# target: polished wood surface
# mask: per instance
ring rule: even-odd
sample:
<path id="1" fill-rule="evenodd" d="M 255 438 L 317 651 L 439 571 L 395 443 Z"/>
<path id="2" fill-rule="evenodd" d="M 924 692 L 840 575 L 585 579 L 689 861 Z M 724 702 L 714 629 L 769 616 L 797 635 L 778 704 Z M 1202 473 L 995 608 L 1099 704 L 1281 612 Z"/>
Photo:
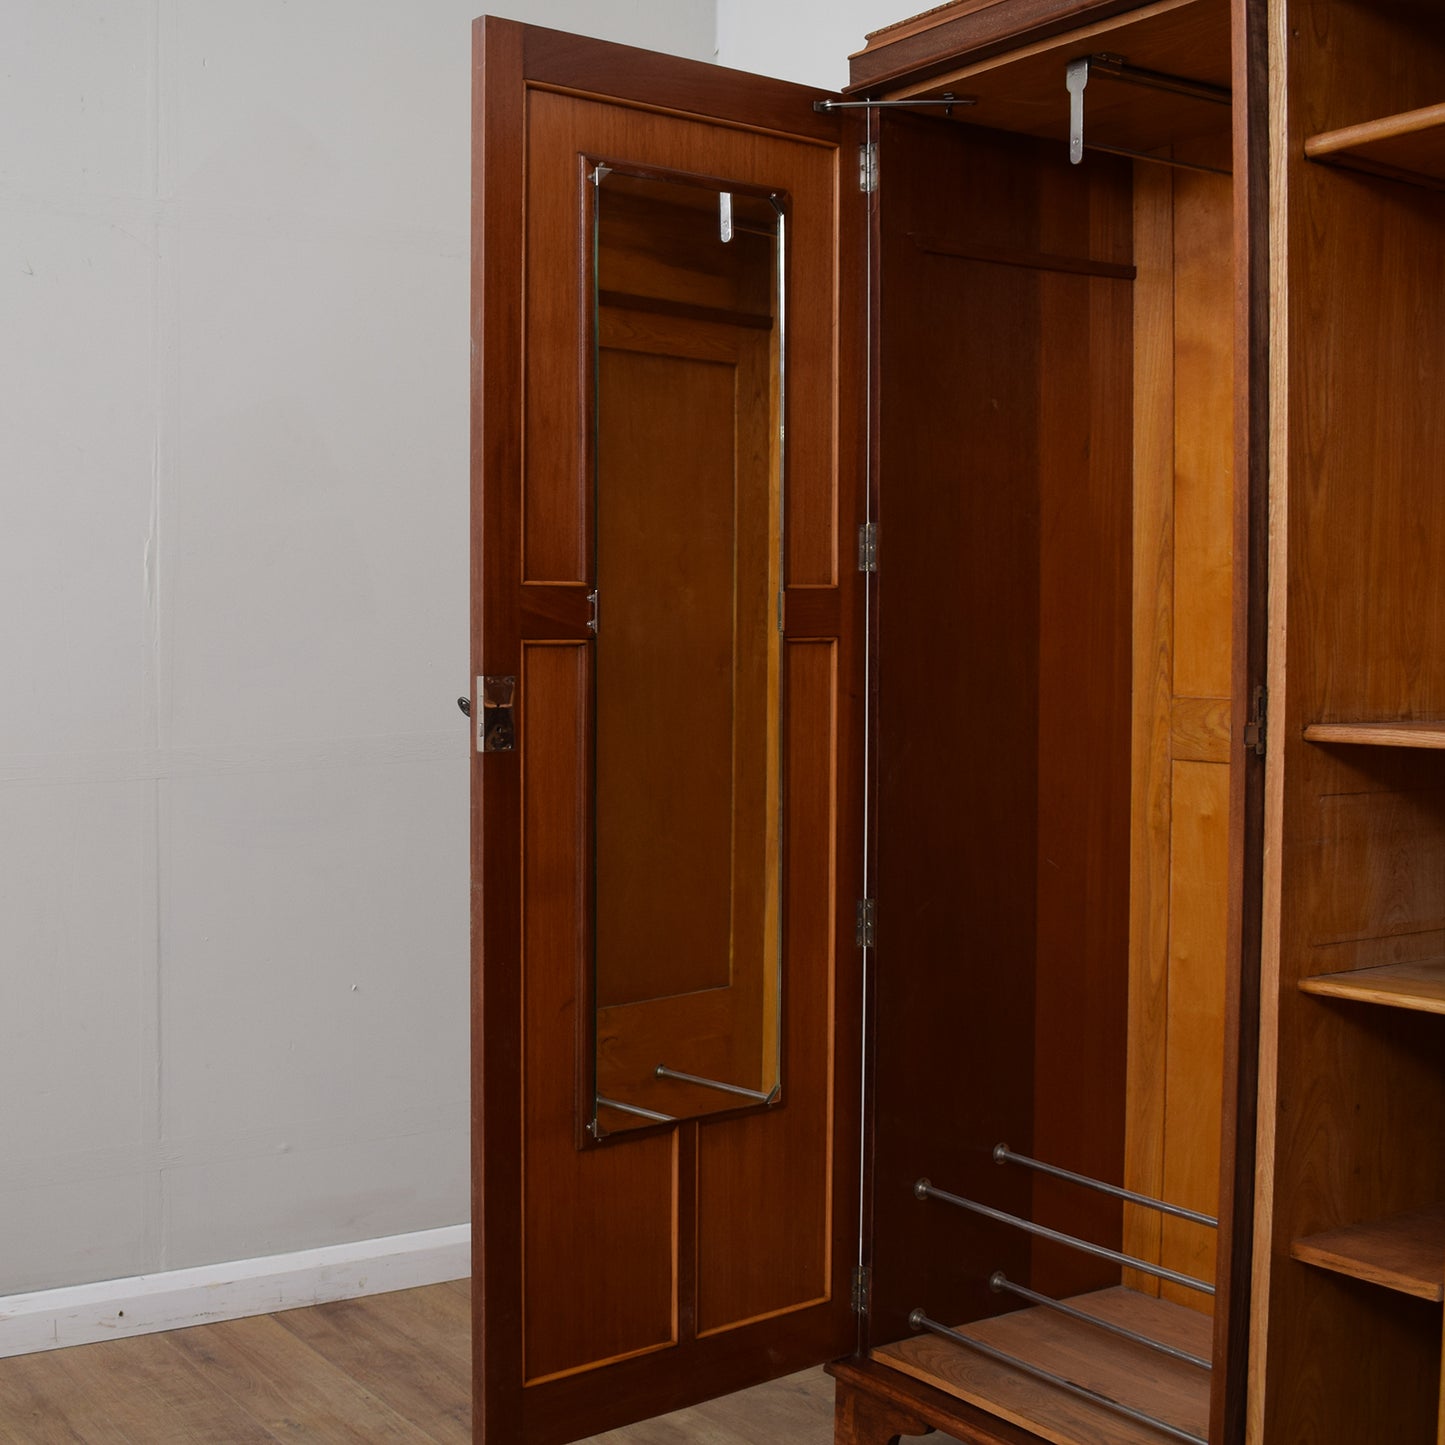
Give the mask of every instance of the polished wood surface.
<path id="1" fill-rule="evenodd" d="M 1079 170 L 1036 142 L 896 115 L 884 122 L 880 148 L 889 179 L 879 198 L 882 356 L 878 422 L 881 555 L 878 598 L 878 927 L 874 1109 L 873 1343 L 902 1337 L 911 1308 L 956 1321 L 1002 1308 L 985 1283 L 992 1269 L 1069 1289 L 1078 1261 L 911 1193 L 921 1174 L 945 1189 L 1117 1243 L 1118 1207 L 990 1162 L 996 1142 L 1101 1177 L 1121 1177 L 1124 1019 L 1127 959 L 1130 283 L 1122 278 L 975 260 L 982 247 L 1130 265 L 1128 171 L 1111 163 Z M 1083 1288 L 1109 1279 L 1086 1263 Z M 960 1058 L 977 1084 L 959 1089 Z"/>
<path id="2" fill-rule="evenodd" d="M 1032 1307 L 962 1327 L 959 1333 L 1201 1439 L 1208 1424 L 1208 1372 L 1042 1307 Z M 927 1332 L 875 1352 L 875 1358 L 990 1411 L 1057 1445 L 1162 1445 L 1170 1436 L 942 1337 Z M 1208 1356 L 1210 1322 L 1195 1312 L 1121 1287 L 1066 1300 L 1074 1309 L 1176 1348 Z"/>
<path id="3" fill-rule="evenodd" d="M 1299 985 L 1303 991 L 1321 996 L 1344 998 L 1391 1007 L 1445 1014 L 1445 959 L 1436 958 L 1417 962 L 1395 963 L 1301 979 Z"/>
<path id="4" fill-rule="evenodd" d="M 1304 727 L 1303 736 L 1306 741 L 1321 743 L 1406 748 L 1445 749 L 1445 724 L 1437 721 L 1415 721 L 1403 720 L 1394 722 L 1312 722 Z"/>
<path id="5" fill-rule="evenodd" d="M 1124 56 L 1131 66 L 1190 79 L 1228 91 L 1231 80 L 1228 0 L 1163 0 L 1023 48 L 955 65 L 925 79 L 907 81 L 896 88 L 896 96 L 935 96 L 947 90 L 975 101 L 954 111 L 956 123 L 1002 129 L 1067 143 L 1069 135 L 1069 97 L 1064 83 L 1066 65 L 1075 58 L 1105 52 Z M 1085 90 L 1084 145 L 1152 152 L 1207 137 L 1229 137 L 1230 106 L 1135 85 L 1094 71 Z M 1230 165 L 1226 154 L 1204 163 Z"/>
<path id="6" fill-rule="evenodd" d="M 862 584 L 840 561 L 842 531 L 861 510 L 857 270 L 840 252 L 835 227 L 862 205 L 842 184 L 842 121 L 813 113 L 811 92 L 490 19 L 479 23 L 480 272 L 477 671 L 521 674 L 517 751 L 476 760 L 480 912 L 476 969 L 478 1299 L 477 1438 L 514 1445 L 572 1440 L 845 1352 L 855 1336 L 848 1281 L 857 1237 L 860 1022 L 832 1005 L 860 988 L 850 926 L 860 864 Z M 784 587 L 832 596 L 785 619 L 780 666 L 786 677 L 782 1096 L 772 1109 L 734 1111 L 712 1123 L 646 1127 L 599 1146 L 585 1134 L 591 1099 L 591 643 L 576 601 L 588 589 L 597 528 L 591 506 L 591 309 L 586 171 L 599 160 L 650 176 L 683 175 L 782 198 L 788 211 L 790 287 Z M 757 335 L 755 302 L 724 289 L 683 299 L 652 294 L 635 329 L 730 324 Z M 613 302 L 639 284 L 635 271 L 604 277 Z"/>
<path id="7" fill-rule="evenodd" d="M 1445 520 L 1434 459 L 1445 445 L 1438 379 L 1445 371 L 1441 276 L 1445 274 L 1445 199 L 1434 192 L 1307 161 L 1306 138 L 1438 102 L 1445 79 L 1445 42 L 1434 7 L 1275 0 L 1270 21 L 1286 45 L 1276 78 L 1277 206 L 1274 284 L 1288 338 L 1276 351 L 1270 766 L 1275 780 L 1269 821 L 1261 1140 L 1252 1441 L 1429 1440 L 1440 1416 L 1439 1317 L 1408 1297 L 1300 1263 L 1292 1254 L 1299 1241 L 1445 1199 L 1445 1081 L 1438 1018 L 1404 1009 L 1373 1008 L 1300 990 L 1302 979 L 1441 955 L 1445 908 L 1434 879 L 1444 843 L 1441 754 L 1420 748 L 1321 746 L 1304 738 L 1310 724 L 1445 716 Z"/>
<path id="8" fill-rule="evenodd" d="M 1294 1242 L 1290 1253 L 1296 1259 L 1433 1302 L 1445 1301 L 1445 1202 L 1433 1206 L 1314 1235 Z"/>
<path id="9" fill-rule="evenodd" d="M 1307 157 L 1416 184 L 1445 188 L 1445 102 L 1398 114 L 1309 137 L 1304 145 Z"/>
<path id="10" fill-rule="evenodd" d="M 870 34 L 865 48 L 851 57 L 850 90 L 863 90 L 921 74 L 933 74 L 961 55 L 986 56 L 1078 28 L 1135 7 L 1138 0 L 958 0 Z"/>

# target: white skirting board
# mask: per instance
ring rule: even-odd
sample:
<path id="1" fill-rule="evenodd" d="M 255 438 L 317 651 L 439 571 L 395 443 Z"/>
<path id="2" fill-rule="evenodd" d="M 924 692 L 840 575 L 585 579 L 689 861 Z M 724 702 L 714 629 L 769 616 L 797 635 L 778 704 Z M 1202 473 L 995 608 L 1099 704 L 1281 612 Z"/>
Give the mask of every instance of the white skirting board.
<path id="1" fill-rule="evenodd" d="M 284 1254 L 0 1297 L 0 1358 L 273 1312 L 463 1278 L 470 1274 L 471 1228 L 467 1224 Z"/>

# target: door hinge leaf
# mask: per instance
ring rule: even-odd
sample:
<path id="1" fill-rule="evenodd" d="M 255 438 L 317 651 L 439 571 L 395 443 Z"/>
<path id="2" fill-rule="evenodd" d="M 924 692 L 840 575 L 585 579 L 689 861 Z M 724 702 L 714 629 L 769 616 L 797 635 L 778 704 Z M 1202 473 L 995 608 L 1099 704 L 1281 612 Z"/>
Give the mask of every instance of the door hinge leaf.
<path id="1" fill-rule="evenodd" d="M 877 192 L 879 179 L 878 142 L 863 143 L 859 148 L 859 186 L 862 193 L 871 195 Z"/>
<path id="2" fill-rule="evenodd" d="M 860 525 L 858 535 L 858 571 L 866 573 L 873 573 L 877 571 L 878 548 L 878 538 L 877 523 L 871 521 Z"/>
<path id="3" fill-rule="evenodd" d="M 865 1315 L 869 1312 L 871 1302 L 871 1269 L 865 1266 L 859 1265 L 854 1267 L 852 1275 L 851 1307 L 854 1314 Z"/>
<path id="4" fill-rule="evenodd" d="M 858 948 L 870 948 L 875 945 L 876 935 L 876 905 L 874 900 L 870 898 L 858 899 L 856 906 L 856 943 Z"/>
<path id="5" fill-rule="evenodd" d="M 1267 724 L 1267 689 L 1261 684 L 1255 688 L 1250 718 L 1244 729 L 1244 746 L 1262 758 L 1266 752 Z"/>

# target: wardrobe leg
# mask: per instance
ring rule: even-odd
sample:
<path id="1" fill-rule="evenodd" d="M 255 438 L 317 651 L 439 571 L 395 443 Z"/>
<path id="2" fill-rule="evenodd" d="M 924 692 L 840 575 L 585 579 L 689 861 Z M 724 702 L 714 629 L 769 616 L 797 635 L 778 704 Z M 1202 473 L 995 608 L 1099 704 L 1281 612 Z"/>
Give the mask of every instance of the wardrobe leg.
<path id="1" fill-rule="evenodd" d="M 835 1445 L 898 1445 L 903 1436 L 919 1436 L 933 1434 L 934 1428 L 917 1415 L 896 1404 L 879 1400 L 876 1396 L 855 1389 L 840 1380 L 836 1382 L 835 1409 Z"/>

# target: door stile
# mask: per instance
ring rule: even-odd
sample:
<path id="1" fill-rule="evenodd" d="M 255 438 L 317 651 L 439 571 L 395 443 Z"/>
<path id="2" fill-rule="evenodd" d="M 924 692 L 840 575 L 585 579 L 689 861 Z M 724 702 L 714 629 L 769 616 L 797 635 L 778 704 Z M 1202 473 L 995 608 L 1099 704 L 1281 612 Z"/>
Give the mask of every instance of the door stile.
<path id="1" fill-rule="evenodd" d="M 1269 519 L 1270 193 L 1268 36 L 1265 9 L 1249 0 L 1232 0 L 1232 26 L 1234 117 L 1234 250 L 1236 271 L 1235 364 L 1234 634 L 1231 745 L 1235 750 L 1229 801 L 1230 861 L 1224 1083 L 1221 1135 L 1219 1222 L 1210 1418 L 1211 1445 L 1236 1445 L 1244 1440 L 1247 1405 L 1252 1266 L 1262 923 L 1265 765 L 1263 751 L 1245 743 L 1253 705 L 1266 680 Z"/>
<path id="2" fill-rule="evenodd" d="M 863 196 L 862 235 L 862 273 L 866 427 L 864 461 L 863 523 L 875 529 L 879 515 L 879 414 L 881 389 L 876 383 L 880 368 L 879 179 L 881 173 L 880 130 L 873 108 L 860 111 L 861 145 L 867 147 L 874 185 Z M 870 1314 L 873 1267 L 874 1139 L 877 1128 L 875 1075 L 878 1067 L 875 1032 L 870 1027 L 876 996 L 877 944 L 859 950 L 862 970 L 860 1019 L 861 1157 L 857 1267 L 864 1282 L 858 1308 L 857 1358 L 865 1358 L 872 1343 Z M 861 896 L 876 902 L 877 806 L 879 769 L 877 724 L 879 696 L 878 619 L 882 551 L 877 551 L 873 570 L 863 574 L 864 703 L 861 747 L 864 797 L 861 845 Z"/>
<path id="3" fill-rule="evenodd" d="M 495 961 L 517 959 L 521 951 L 521 779 L 518 753 L 483 754 L 474 743 L 472 759 L 472 1070 L 473 1372 L 478 1442 L 517 1440 L 521 1434 L 520 1400 L 508 1386 L 521 1372 L 521 1180 L 513 1164 L 521 1152 L 521 974 Z M 520 674 L 520 556 L 517 550 L 489 547 L 493 531 L 506 539 L 518 536 L 522 455 L 522 294 L 514 279 L 521 274 L 524 253 L 522 33 L 478 19 L 473 26 L 474 123 L 472 245 L 475 262 L 472 292 L 471 573 L 472 676 Z M 484 699 L 473 696 L 473 721 L 483 725 Z M 518 705 L 524 735 L 526 699 Z"/>

